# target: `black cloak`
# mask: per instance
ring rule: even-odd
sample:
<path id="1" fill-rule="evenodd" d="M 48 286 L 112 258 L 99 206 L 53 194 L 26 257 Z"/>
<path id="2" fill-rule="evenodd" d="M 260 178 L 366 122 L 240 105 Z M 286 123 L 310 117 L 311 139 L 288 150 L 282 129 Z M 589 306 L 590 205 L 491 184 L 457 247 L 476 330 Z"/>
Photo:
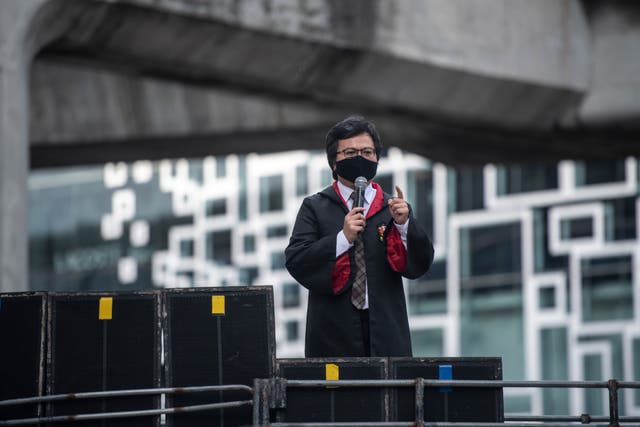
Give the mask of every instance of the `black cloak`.
<path id="1" fill-rule="evenodd" d="M 305 198 L 298 213 L 289 244 L 285 251 L 286 267 L 292 276 L 303 286 L 309 290 L 305 344 L 305 357 L 352 357 L 365 355 L 359 311 L 351 304 L 351 286 L 355 277 L 354 260 L 353 247 L 342 257 L 348 273 L 342 286 L 336 288 L 335 271 L 342 267 L 336 265 L 336 236 L 341 229 L 348 209 L 334 184 L 320 192 Z M 431 241 L 410 212 L 407 235 L 406 266 L 401 272 L 394 271 L 390 263 L 388 246 L 394 225 L 387 203 L 390 196 L 374 183 L 380 204 L 370 206 L 363 235 L 366 260 L 370 332 L 370 356 L 412 356 L 411 343 L 402 277 L 414 279 L 424 275 L 432 264 L 434 252 Z"/>

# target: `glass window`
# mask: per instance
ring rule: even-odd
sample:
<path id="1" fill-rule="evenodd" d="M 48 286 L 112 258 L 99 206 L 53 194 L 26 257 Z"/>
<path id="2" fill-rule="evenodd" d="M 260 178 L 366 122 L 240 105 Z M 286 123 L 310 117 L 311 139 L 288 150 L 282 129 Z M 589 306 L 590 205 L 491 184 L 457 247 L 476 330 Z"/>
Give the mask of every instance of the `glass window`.
<path id="1" fill-rule="evenodd" d="M 610 349 L 611 361 L 610 370 L 611 368 L 611 378 L 624 378 L 624 354 L 623 337 L 621 333 L 612 332 L 611 334 L 595 335 L 582 335 L 578 338 L 579 342 L 584 343 L 594 342 L 606 344 Z M 598 374 L 595 373 L 586 366 L 584 372 L 585 379 L 592 378 L 596 378 Z M 622 403 L 621 408 L 624 407 L 624 399 L 627 397 L 623 394 L 619 396 Z M 610 377 L 602 377 L 597 380 L 608 380 Z M 605 393 L 600 396 L 606 396 L 606 391 L 602 390 L 598 390 Z M 598 371 L 601 368 L 597 367 Z"/>
<path id="2" fill-rule="evenodd" d="M 300 306 L 300 286 L 296 283 L 285 283 L 282 287 L 282 304 L 283 308 L 291 308 Z"/>
<path id="3" fill-rule="evenodd" d="M 574 218 L 561 220 L 560 226 L 561 234 L 561 239 L 564 240 L 592 237 L 593 235 L 593 217 L 583 217 L 581 218 Z"/>
<path id="4" fill-rule="evenodd" d="M 531 399 L 529 396 L 515 395 L 508 396 L 504 396 L 504 407 L 505 413 L 518 414 L 523 413 L 531 413 Z"/>
<path id="5" fill-rule="evenodd" d="M 588 161 L 578 161 L 575 163 L 576 175 L 576 185 L 581 186 L 608 183 L 625 181 L 626 177 L 625 160 L 590 160 Z"/>
<path id="6" fill-rule="evenodd" d="M 500 280 L 499 275 L 507 273 L 517 273 L 516 277 L 520 277 L 521 261 L 520 253 L 521 249 L 520 228 L 519 222 L 499 225 L 463 229 L 460 231 L 461 263 L 461 274 L 463 281 L 472 286 L 474 281 L 483 280 L 478 277 L 482 276 L 493 275 L 489 284 L 498 285 Z M 510 277 L 505 277 L 506 282 L 511 281 Z"/>
<path id="7" fill-rule="evenodd" d="M 254 284 L 255 281 L 259 274 L 259 269 L 256 267 L 245 267 L 239 269 L 239 281 L 241 286 L 248 286 Z"/>
<path id="8" fill-rule="evenodd" d="M 270 212 L 283 210 L 284 206 L 283 197 L 283 175 L 273 175 L 273 176 L 260 177 L 260 212 Z"/>
<path id="9" fill-rule="evenodd" d="M 582 277 L 582 308 L 584 321 L 594 321 L 624 319 L 633 319 L 633 311 L 632 260 L 630 256 L 591 258 L 583 259 L 581 263 Z M 610 309 L 615 306 L 615 310 Z"/>
<path id="10" fill-rule="evenodd" d="M 205 214 L 208 216 L 223 215 L 227 213 L 226 203 L 226 199 L 220 199 L 207 200 L 205 203 Z"/>
<path id="11" fill-rule="evenodd" d="M 201 161 L 188 161 L 188 165 L 189 175 L 190 179 L 202 185 L 204 175 L 203 166 Z"/>
<path id="12" fill-rule="evenodd" d="M 461 351 L 464 356 L 489 356 L 502 355 L 505 379 L 513 379 L 524 378 L 523 305 L 520 246 L 521 248 L 520 223 L 507 223 L 499 225 L 463 229 L 460 236 L 461 302 L 460 312 L 461 326 Z"/>
<path id="13" fill-rule="evenodd" d="M 603 377 L 602 367 L 602 357 L 598 354 L 588 354 L 583 356 L 584 376 L 584 381 L 601 381 L 608 379 Z M 596 415 L 605 415 L 605 409 L 603 406 L 603 395 L 604 391 L 599 389 L 585 389 L 585 409 L 589 414 Z"/>
<path id="14" fill-rule="evenodd" d="M 539 289 L 539 308 L 543 309 L 547 309 L 554 308 L 556 304 L 555 297 L 555 287 L 551 286 L 544 286 Z"/>
<path id="15" fill-rule="evenodd" d="M 152 280 L 152 263 L 154 252 L 168 250 L 168 236 L 171 228 L 178 225 L 193 225 L 193 216 L 175 213 L 171 191 L 159 191 L 161 169 L 156 163 L 137 162 L 132 165 L 123 163 L 104 165 L 55 169 L 40 169 L 32 171 L 29 178 L 29 277 L 31 290 L 62 291 L 97 290 L 117 290 L 125 286 L 127 290 L 151 289 L 155 286 Z M 179 243 L 175 256 L 194 257 L 194 239 L 186 239 Z M 189 160 L 191 174 L 201 169 L 192 165 L 200 164 L 201 160 Z M 135 278 L 133 282 L 121 283 L 122 277 Z M 169 172 L 176 173 L 175 160 Z"/>
<path id="16" fill-rule="evenodd" d="M 498 194 L 501 195 L 554 189 L 558 188 L 558 172 L 557 163 L 551 164 L 506 165 L 497 167 L 497 176 L 498 180 L 497 184 Z"/>
<path id="17" fill-rule="evenodd" d="M 256 248 L 256 244 L 255 237 L 254 235 L 244 235 L 243 238 L 243 251 L 246 253 L 251 253 L 255 252 Z"/>
<path id="18" fill-rule="evenodd" d="M 270 264 L 271 270 L 285 269 L 285 256 L 283 251 L 275 251 L 277 252 L 272 252 L 270 256 Z"/>
<path id="19" fill-rule="evenodd" d="M 407 197 L 412 206 L 413 214 L 416 219 L 423 227 L 429 236 L 433 236 L 433 176 L 432 171 L 423 170 L 421 171 L 410 171 L 407 175 L 408 180 Z"/>
<path id="20" fill-rule="evenodd" d="M 193 240 L 181 240 L 180 243 L 180 255 L 184 257 L 192 257 L 194 254 L 194 244 Z"/>
<path id="21" fill-rule="evenodd" d="M 634 369 L 633 376 L 633 380 L 637 381 L 640 380 L 640 338 L 636 338 L 632 340 L 633 356 L 633 365 Z M 633 394 L 634 398 L 634 406 L 640 406 L 640 389 L 635 389 Z"/>
<path id="22" fill-rule="evenodd" d="M 506 380 L 514 380 L 525 378 L 524 355 L 523 298 L 519 284 L 514 283 L 511 289 L 505 287 L 499 288 L 490 287 L 474 289 L 463 289 L 461 293 L 461 305 L 460 309 L 461 331 L 460 339 L 462 356 L 501 356 L 503 360 L 503 372 Z"/>
<path id="23" fill-rule="evenodd" d="M 411 338 L 414 357 L 442 357 L 444 354 L 444 338 L 442 329 L 423 329 L 419 330 L 415 330 L 411 331 Z"/>
<path id="24" fill-rule="evenodd" d="M 267 227 L 266 233 L 268 238 L 280 237 L 284 237 L 288 236 L 288 230 L 286 225 L 278 225 L 274 226 L 271 226 Z"/>
<path id="25" fill-rule="evenodd" d="M 617 199 L 604 201 L 605 209 L 605 218 L 606 236 L 607 240 L 631 240 L 636 238 L 636 197 Z"/>
<path id="26" fill-rule="evenodd" d="M 483 167 L 461 167 L 456 169 L 452 172 L 453 184 L 455 187 L 455 196 L 453 200 L 454 206 L 450 206 L 453 210 L 458 212 L 471 210 L 482 209 L 484 205 L 484 187 L 483 189 L 484 178 Z"/>
<path id="27" fill-rule="evenodd" d="M 321 170 L 320 175 L 321 186 L 324 187 L 331 185 L 334 182 L 331 170 L 327 168 Z"/>
<path id="28" fill-rule="evenodd" d="M 242 155 L 238 157 L 238 179 L 239 183 L 238 204 L 238 215 L 240 220 L 244 221 L 248 219 L 248 211 L 247 188 L 247 173 L 246 156 Z"/>
<path id="29" fill-rule="evenodd" d="M 439 314 L 446 313 L 447 308 L 446 297 L 447 293 L 446 272 L 446 262 L 442 261 L 435 261 L 428 272 L 422 278 L 410 281 L 408 288 L 409 298 L 409 314 Z"/>
<path id="30" fill-rule="evenodd" d="M 297 341 L 299 338 L 299 331 L 298 322 L 296 321 L 287 321 L 285 325 L 286 335 L 286 340 L 291 342 L 292 341 Z"/>
<path id="31" fill-rule="evenodd" d="M 541 208 L 533 210 L 534 238 L 534 263 L 536 272 L 562 270 L 568 269 L 568 256 L 555 256 L 549 253 L 549 237 L 547 232 L 548 208 Z"/>
<path id="32" fill-rule="evenodd" d="M 215 156 L 216 173 L 216 177 L 218 178 L 222 178 L 226 176 L 227 172 L 226 163 L 226 156 L 217 156 L 216 158 Z"/>
<path id="33" fill-rule="evenodd" d="M 309 193 L 308 184 L 308 167 L 305 165 L 301 165 L 296 167 L 295 176 L 296 174 L 296 180 L 295 184 L 296 188 L 296 196 L 303 196 Z"/>
<path id="34" fill-rule="evenodd" d="M 547 328 L 541 329 L 540 340 L 542 380 L 554 380 L 559 381 L 568 380 L 568 354 L 567 333 L 566 328 L 559 327 L 557 328 Z M 550 415 L 563 415 L 569 413 L 569 409 L 568 390 L 564 389 L 550 388 L 543 388 L 543 397 L 544 413 Z"/>
<path id="35" fill-rule="evenodd" d="M 206 258 L 214 261 L 220 264 L 227 265 L 231 264 L 232 251 L 231 244 L 231 230 L 223 230 L 221 231 L 216 231 L 207 233 L 206 238 Z"/>

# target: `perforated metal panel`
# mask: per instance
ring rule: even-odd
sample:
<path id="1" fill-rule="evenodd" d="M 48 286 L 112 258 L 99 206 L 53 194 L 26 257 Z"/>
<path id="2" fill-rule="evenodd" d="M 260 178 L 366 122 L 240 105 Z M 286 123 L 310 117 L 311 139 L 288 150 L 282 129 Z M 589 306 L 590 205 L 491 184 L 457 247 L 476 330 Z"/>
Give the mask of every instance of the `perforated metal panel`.
<path id="1" fill-rule="evenodd" d="M 49 299 L 50 314 L 49 319 L 50 335 L 47 392 L 53 394 L 93 391 L 160 387 L 160 298 L 158 292 L 137 292 L 133 293 L 50 294 Z M 48 414 L 53 415 L 134 410 L 159 408 L 159 396 L 138 396 L 134 397 L 68 401 L 49 405 Z M 104 421 L 86 422 L 82 425 L 145 426 L 159 426 L 159 417 L 150 417 L 122 418 Z"/>
<path id="2" fill-rule="evenodd" d="M 174 387 L 208 385 L 241 384 L 252 386 L 254 378 L 267 378 L 272 376 L 274 371 L 275 349 L 273 294 L 271 287 L 226 287 L 171 290 L 164 293 L 164 304 L 165 368 L 167 385 Z M 252 406 L 244 406 L 196 413 L 167 416 L 168 425 L 179 426 L 230 426 L 252 424 Z M 251 400 L 251 395 L 245 392 L 235 391 L 177 395 L 168 398 L 168 405 L 180 407 L 226 401 Z"/>
<path id="3" fill-rule="evenodd" d="M 278 410 L 276 416 L 278 421 L 285 422 L 343 422 L 386 421 L 386 416 L 388 404 L 387 390 L 383 388 L 296 388 L 288 387 L 287 392 L 287 408 Z M 387 375 L 387 358 L 319 358 L 317 359 L 277 359 L 277 376 L 288 379 L 303 380 L 332 380 L 385 379 Z"/>
<path id="4" fill-rule="evenodd" d="M 40 293 L 0 294 L 0 362 L 0 400 L 37 396 L 42 394 L 44 387 L 44 363 L 46 304 L 45 294 Z M 22 405 L 9 408 L 0 408 L 0 420 L 37 417 L 40 413 L 41 409 L 39 405 Z"/>
<path id="5" fill-rule="evenodd" d="M 425 387 L 424 398 L 425 421 L 474 422 L 500 422 L 504 421 L 503 396 L 501 388 L 439 388 Z M 502 366 L 500 358 L 389 358 L 389 371 L 391 379 L 413 379 L 420 377 L 427 379 L 481 380 L 502 380 Z M 415 419 L 415 395 L 413 389 L 396 389 L 391 394 L 392 421 L 411 421 Z"/>

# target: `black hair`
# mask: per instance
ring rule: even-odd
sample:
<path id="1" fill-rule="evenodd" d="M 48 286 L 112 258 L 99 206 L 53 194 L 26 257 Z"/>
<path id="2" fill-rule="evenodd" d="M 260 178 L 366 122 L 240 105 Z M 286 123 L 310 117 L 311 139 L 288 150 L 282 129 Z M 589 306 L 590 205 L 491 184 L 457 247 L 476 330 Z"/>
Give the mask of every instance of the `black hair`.
<path id="1" fill-rule="evenodd" d="M 336 162 L 337 154 L 337 149 L 339 140 L 347 139 L 361 134 L 366 132 L 372 138 L 374 145 L 377 159 L 380 158 L 383 147 L 379 135 L 373 122 L 367 120 L 360 116 L 350 116 L 332 126 L 325 137 L 327 159 L 332 172 L 333 178 L 337 180 L 337 175 L 333 169 Z"/>

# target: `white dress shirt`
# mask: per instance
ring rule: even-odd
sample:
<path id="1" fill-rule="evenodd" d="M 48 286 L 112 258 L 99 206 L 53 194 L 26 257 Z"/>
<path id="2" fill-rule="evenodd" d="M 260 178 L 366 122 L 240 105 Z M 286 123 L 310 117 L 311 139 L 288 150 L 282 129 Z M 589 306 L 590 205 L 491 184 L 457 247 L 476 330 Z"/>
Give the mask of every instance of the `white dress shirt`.
<path id="1" fill-rule="evenodd" d="M 349 242 L 342 229 L 337 233 L 336 246 L 336 259 L 351 248 L 354 244 L 353 242 Z M 350 197 L 355 190 L 337 181 L 338 188 L 342 197 L 346 202 L 349 210 L 351 210 L 353 206 L 353 201 Z M 370 206 L 376 195 L 376 191 L 369 182 L 365 190 L 364 197 L 365 201 L 364 206 L 364 214 L 366 218 Z M 407 232 L 409 220 L 409 219 L 403 224 L 394 223 L 400 234 L 405 250 L 407 247 Z M 368 291 L 365 284 L 365 303 L 363 309 L 368 309 Z"/>

